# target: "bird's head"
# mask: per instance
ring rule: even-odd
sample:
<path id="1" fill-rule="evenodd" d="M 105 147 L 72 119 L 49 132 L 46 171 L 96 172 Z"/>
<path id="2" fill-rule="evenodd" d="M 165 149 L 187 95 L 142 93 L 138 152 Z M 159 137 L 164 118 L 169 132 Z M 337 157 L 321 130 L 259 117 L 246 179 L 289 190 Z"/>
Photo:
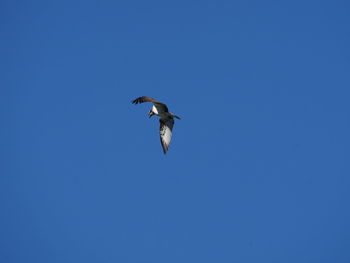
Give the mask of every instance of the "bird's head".
<path id="1" fill-rule="evenodd" d="M 150 118 L 154 115 L 156 114 L 151 110 L 153 109 L 151 109 L 148 114 L 149 119 Z"/>

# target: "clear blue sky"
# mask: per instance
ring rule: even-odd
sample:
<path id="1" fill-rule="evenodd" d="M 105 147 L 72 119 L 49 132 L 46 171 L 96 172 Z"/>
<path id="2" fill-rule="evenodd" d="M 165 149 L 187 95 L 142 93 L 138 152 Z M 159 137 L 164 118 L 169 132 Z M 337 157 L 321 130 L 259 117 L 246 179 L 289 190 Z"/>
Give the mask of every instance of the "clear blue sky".
<path id="1" fill-rule="evenodd" d="M 0 4 L 1 55 L 0 72 L 1 153 L 0 180 L 0 262 L 71 263 L 139 262 L 160 263 L 197 262 L 282 263 L 346 263 L 350 262 L 350 138 L 350 28 L 350 1 L 53 1 L 5 1 Z M 147 119 L 150 104 L 132 105 L 130 100 L 143 95 L 151 96 L 168 104 L 170 110 L 183 118 L 175 123 L 173 140 L 168 155 L 163 155 L 159 139 L 157 118 Z"/>

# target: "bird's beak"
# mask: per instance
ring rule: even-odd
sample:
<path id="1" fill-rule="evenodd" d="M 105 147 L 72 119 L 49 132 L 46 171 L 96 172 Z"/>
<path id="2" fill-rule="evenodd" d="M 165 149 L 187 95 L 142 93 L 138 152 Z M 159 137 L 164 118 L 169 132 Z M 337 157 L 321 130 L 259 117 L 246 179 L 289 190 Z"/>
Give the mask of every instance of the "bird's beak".
<path id="1" fill-rule="evenodd" d="M 150 111 L 148 114 L 149 119 L 150 118 L 154 115 L 153 111 Z"/>

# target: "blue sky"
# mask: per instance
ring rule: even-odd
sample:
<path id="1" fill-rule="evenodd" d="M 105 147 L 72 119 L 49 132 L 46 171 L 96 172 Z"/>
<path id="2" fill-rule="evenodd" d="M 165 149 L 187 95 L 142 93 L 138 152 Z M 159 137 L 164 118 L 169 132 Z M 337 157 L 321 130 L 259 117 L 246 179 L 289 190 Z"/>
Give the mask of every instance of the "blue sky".
<path id="1" fill-rule="evenodd" d="M 350 262 L 350 192 L 349 141 L 350 34 L 349 1 L 8 1 L 0 3 L 1 52 L 0 75 L 1 150 L 0 205 L 0 261 L 8 263 L 27 262 L 45 263 L 78 262 L 238 262 L 242 263 L 259 262 Z M 173 140 L 168 154 L 163 156 L 158 133 L 158 119 L 146 117 L 150 104 L 132 105 L 130 100 L 143 95 L 151 96 L 167 104 L 172 112 L 183 118 L 175 123 Z"/>

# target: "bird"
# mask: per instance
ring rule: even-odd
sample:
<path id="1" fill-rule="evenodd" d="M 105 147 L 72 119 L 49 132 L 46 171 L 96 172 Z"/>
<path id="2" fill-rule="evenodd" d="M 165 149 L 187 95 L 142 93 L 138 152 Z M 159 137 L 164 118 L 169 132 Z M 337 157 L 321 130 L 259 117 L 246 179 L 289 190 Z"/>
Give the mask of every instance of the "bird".
<path id="1" fill-rule="evenodd" d="M 169 112 L 167 105 L 152 98 L 147 96 L 142 96 L 137 98 L 132 101 L 132 104 L 139 104 L 147 102 L 150 102 L 154 104 L 148 113 L 148 117 L 150 118 L 154 115 L 158 116 L 159 117 L 160 127 L 160 139 L 164 155 L 165 154 L 166 154 L 168 150 L 172 136 L 172 132 L 174 124 L 174 118 L 179 119 L 180 121 L 181 118 L 173 113 Z"/>

